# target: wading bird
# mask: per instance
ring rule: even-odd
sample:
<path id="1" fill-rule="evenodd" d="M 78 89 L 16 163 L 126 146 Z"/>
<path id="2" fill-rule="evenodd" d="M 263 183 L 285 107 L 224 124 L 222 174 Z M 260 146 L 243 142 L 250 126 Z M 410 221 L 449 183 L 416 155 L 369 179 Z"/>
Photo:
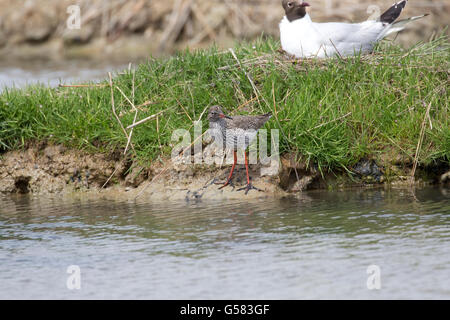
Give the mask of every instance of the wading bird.
<path id="1" fill-rule="evenodd" d="M 247 179 L 247 184 L 245 188 L 238 189 L 238 191 L 245 190 L 245 195 L 252 189 L 260 191 L 251 184 L 249 174 L 247 153 L 245 151 L 252 141 L 256 138 L 258 129 L 260 129 L 270 118 L 272 114 L 268 113 L 263 115 L 250 116 L 235 116 L 231 117 L 224 114 L 220 106 L 215 105 L 210 108 L 208 117 L 210 126 L 211 133 L 215 139 L 219 138 L 225 148 L 233 150 L 234 162 L 228 177 L 221 189 L 231 184 L 232 177 L 235 166 L 237 162 L 237 151 L 240 149 L 244 151 L 245 157 L 245 163 Z"/>

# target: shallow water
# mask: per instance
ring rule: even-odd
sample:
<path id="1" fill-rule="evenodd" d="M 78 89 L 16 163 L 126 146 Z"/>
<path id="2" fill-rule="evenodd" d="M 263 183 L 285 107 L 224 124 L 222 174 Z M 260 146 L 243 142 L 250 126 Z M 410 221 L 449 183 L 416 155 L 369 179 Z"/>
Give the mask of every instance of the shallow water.
<path id="1" fill-rule="evenodd" d="M 60 84 L 66 84 L 95 82 L 103 79 L 107 79 L 109 72 L 114 73 L 128 68 L 129 64 L 122 61 L 106 61 L 76 60 L 56 61 L 50 60 L 32 60 L 28 61 L 0 61 L 0 92 L 7 88 L 23 88 L 28 85 L 37 84 L 54 87 Z"/>
<path id="2" fill-rule="evenodd" d="M 301 198 L 254 202 L 217 202 L 145 204 L 99 200 L 78 200 L 54 197 L 0 196 L 0 299 L 34 298 L 79 299 L 302 299 L 310 298 L 327 299 L 399 299 L 450 299 L 450 189 L 429 188 L 420 190 L 375 190 L 340 192 L 311 192 L 303 194 Z M 71 265 L 79 265 L 81 289 L 67 289 L 68 276 L 67 268 Z M 369 265 L 378 265 L 380 289 L 368 290 Z"/>

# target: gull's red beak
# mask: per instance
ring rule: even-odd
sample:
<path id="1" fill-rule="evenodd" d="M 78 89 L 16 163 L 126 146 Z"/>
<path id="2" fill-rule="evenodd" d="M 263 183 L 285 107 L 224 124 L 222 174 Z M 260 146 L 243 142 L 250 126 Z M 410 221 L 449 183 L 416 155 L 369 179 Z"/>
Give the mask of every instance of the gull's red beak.
<path id="1" fill-rule="evenodd" d="M 222 118 L 233 119 L 229 116 L 226 116 L 225 114 L 220 114 L 219 117 Z"/>
<path id="2" fill-rule="evenodd" d="M 304 7 L 309 7 L 310 6 L 309 3 L 305 2 L 302 2 L 301 6 Z"/>

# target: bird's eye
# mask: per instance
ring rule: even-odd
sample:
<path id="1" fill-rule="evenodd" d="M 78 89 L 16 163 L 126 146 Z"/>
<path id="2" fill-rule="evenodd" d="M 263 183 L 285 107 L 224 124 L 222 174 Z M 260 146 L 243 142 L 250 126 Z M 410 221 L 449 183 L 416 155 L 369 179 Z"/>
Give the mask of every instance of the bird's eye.
<path id="1" fill-rule="evenodd" d="M 293 3 L 292 2 L 288 2 L 287 6 L 290 8 L 294 7 L 293 6 Z"/>

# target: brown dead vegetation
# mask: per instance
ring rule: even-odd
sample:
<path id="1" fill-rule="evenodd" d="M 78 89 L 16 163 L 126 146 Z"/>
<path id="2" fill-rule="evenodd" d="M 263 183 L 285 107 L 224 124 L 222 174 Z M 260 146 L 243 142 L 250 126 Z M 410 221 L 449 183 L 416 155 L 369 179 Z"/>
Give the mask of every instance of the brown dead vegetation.
<path id="1" fill-rule="evenodd" d="M 25 44 L 39 44 L 50 43 L 48 50 L 64 53 L 64 48 L 76 45 L 86 45 L 95 43 L 102 48 L 118 41 L 113 50 L 127 49 L 126 40 L 136 38 L 131 47 L 145 44 L 142 55 L 149 50 L 153 53 L 169 52 L 186 47 L 196 47 L 208 45 L 213 41 L 223 46 L 229 45 L 240 39 L 252 39 L 264 33 L 278 38 L 278 24 L 284 14 L 279 0 L 167 0 L 163 1 L 137 0 L 74 0 L 53 1 L 49 0 L 30 0 L 24 1 L 0 0 L 0 49 L 0 54 L 11 54 L 11 48 Z M 396 41 L 407 46 L 422 40 L 427 41 L 430 37 L 444 29 L 450 20 L 450 2 L 445 0 L 427 0 L 425 1 L 410 1 L 402 14 L 402 18 L 427 13 L 431 16 L 411 24 Z M 315 21 L 359 22 L 381 13 L 389 7 L 393 1 L 383 0 L 343 0 L 339 1 L 327 0 L 312 0 L 310 14 Z M 81 10 L 81 30 L 71 30 L 67 28 L 68 13 L 67 8 L 71 5 L 79 5 Z M 102 38 L 101 44 L 95 42 Z"/>

